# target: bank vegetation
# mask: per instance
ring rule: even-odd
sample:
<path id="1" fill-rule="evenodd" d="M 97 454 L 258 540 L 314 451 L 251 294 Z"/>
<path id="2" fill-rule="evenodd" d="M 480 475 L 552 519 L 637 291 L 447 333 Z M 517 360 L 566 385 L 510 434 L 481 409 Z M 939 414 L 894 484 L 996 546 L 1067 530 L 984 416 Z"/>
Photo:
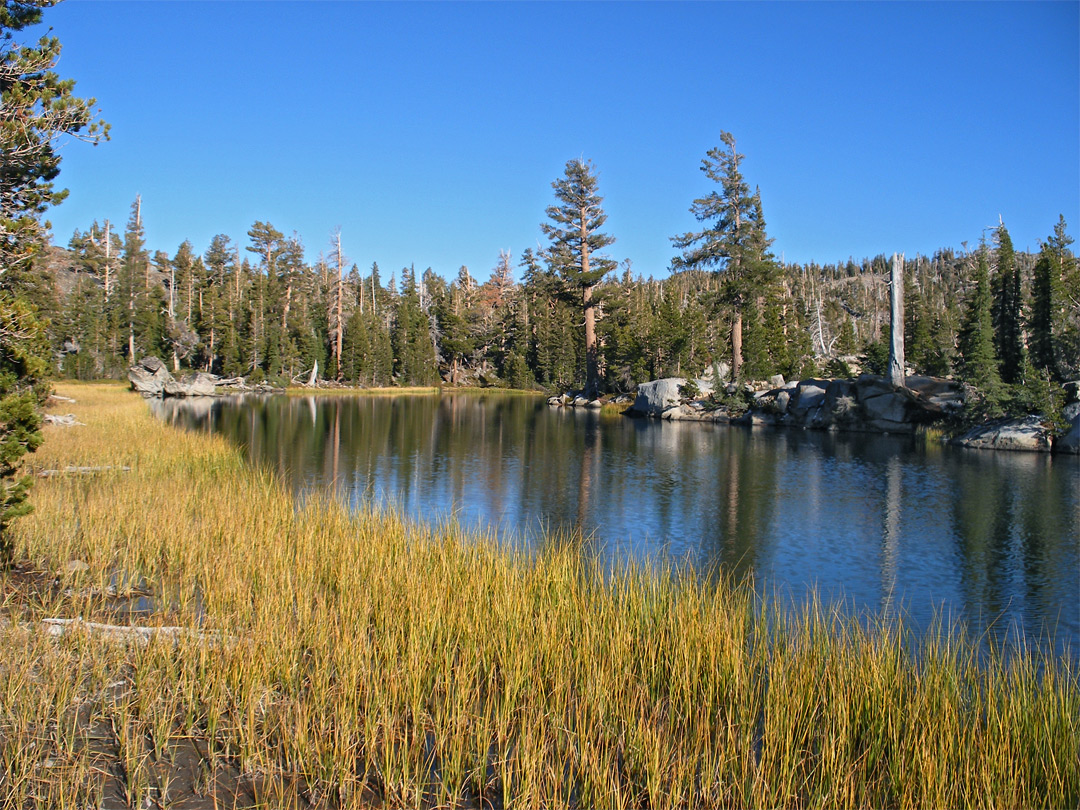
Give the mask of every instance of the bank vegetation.
<path id="1" fill-rule="evenodd" d="M 178 431 L 151 418 L 142 400 L 114 385 L 59 385 L 81 427 L 46 427 L 47 439 L 32 459 L 35 470 L 74 470 L 36 480 L 33 514 L 13 524 L 17 567 L 4 576 L 0 642 L 0 803 L 7 807 L 192 806 L 437 807 L 853 807 L 1076 806 L 1080 798 L 1080 698 L 1075 661 L 1033 650 L 990 651 L 947 627 L 916 641 L 894 622 L 855 622 L 818 604 L 793 610 L 726 580 L 707 582 L 678 570 L 597 572 L 568 537 L 529 552 L 447 526 L 415 526 L 388 512 L 352 512 L 331 497 L 310 497 L 301 507 L 273 474 L 250 468 L 222 438 Z"/>

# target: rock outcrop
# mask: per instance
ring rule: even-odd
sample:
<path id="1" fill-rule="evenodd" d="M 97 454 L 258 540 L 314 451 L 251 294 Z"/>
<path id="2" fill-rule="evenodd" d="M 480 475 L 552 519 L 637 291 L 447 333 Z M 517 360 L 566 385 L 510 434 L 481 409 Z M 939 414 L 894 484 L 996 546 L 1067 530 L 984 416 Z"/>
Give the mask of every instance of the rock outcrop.
<path id="1" fill-rule="evenodd" d="M 164 363 L 156 356 L 144 357 L 137 365 L 130 367 L 128 376 L 132 389 L 145 397 L 159 397 L 163 395 L 165 384 L 174 380 L 168 371 Z"/>
<path id="2" fill-rule="evenodd" d="M 749 415 L 736 420 L 753 424 L 776 424 L 815 429 L 836 429 L 890 433 L 911 433 L 920 424 L 934 421 L 963 406 L 963 393 L 959 384 L 952 381 L 926 377 L 909 377 L 904 387 L 895 387 L 882 377 L 865 374 L 854 380 L 832 379 L 810 379 L 788 383 L 784 387 L 757 394 Z"/>
<path id="3" fill-rule="evenodd" d="M 998 419 L 977 426 L 951 441 L 952 444 L 963 447 L 1001 450 L 1046 451 L 1051 450 L 1051 437 L 1040 416 L 1027 416 L 1014 419 Z"/>
<path id="4" fill-rule="evenodd" d="M 1069 425 L 1064 435 L 1057 438 L 1054 443 L 1053 447 L 1055 451 L 1076 455 L 1080 455 L 1080 402 L 1073 402 L 1065 407 L 1063 415 Z"/>
<path id="5" fill-rule="evenodd" d="M 151 356 L 142 359 L 138 364 L 130 368 L 128 377 L 133 390 L 148 398 L 163 397 L 187 397 L 218 396 L 228 394 L 255 393 L 274 393 L 283 390 L 266 383 L 251 386 L 242 378 L 223 379 L 215 375 L 199 371 L 176 380 L 159 358 Z"/>
<path id="6" fill-rule="evenodd" d="M 636 398 L 626 413 L 634 415 L 670 419 L 678 419 L 682 418 L 693 419 L 699 418 L 705 409 L 698 399 L 694 404 L 685 403 L 679 389 L 687 385 L 687 378 L 673 377 L 648 382 L 638 386 Z M 711 378 L 701 378 L 694 381 L 701 397 L 706 397 L 713 392 L 713 383 Z"/>
<path id="7" fill-rule="evenodd" d="M 163 396 L 214 396 L 217 392 L 217 385 L 219 378 L 214 375 L 202 372 L 198 372 L 192 375 L 188 375 L 178 380 L 170 378 L 163 386 Z"/>
<path id="8" fill-rule="evenodd" d="M 786 382 L 779 375 L 768 382 L 775 387 L 762 392 L 746 386 L 741 393 L 750 402 L 745 411 L 734 413 L 711 398 L 713 385 L 710 379 L 694 380 L 700 392 L 699 398 L 690 400 L 680 394 L 687 382 L 684 378 L 667 378 L 639 385 L 637 397 L 627 414 L 672 420 L 726 422 L 747 425 L 777 425 L 826 430 L 845 430 L 890 433 L 913 433 L 918 425 L 940 419 L 963 406 L 963 388 L 954 381 L 928 377 L 910 377 L 904 387 L 894 387 L 881 377 L 865 374 L 854 380 L 816 378 Z M 740 394 L 740 390 L 729 384 L 725 390 L 728 395 Z"/>

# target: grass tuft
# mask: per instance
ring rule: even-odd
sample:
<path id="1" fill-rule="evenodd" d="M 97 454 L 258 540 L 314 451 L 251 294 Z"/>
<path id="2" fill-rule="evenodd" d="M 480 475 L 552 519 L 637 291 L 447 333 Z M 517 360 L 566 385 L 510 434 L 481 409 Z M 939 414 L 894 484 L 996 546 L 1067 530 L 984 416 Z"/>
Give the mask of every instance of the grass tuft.
<path id="1" fill-rule="evenodd" d="M 749 585 L 705 581 L 679 569 L 597 572 L 570 542 L 552 542 L 533 555 L 448 525 L 412 526 L 389 510 L 352 512 L 329 495 L 313 495 L 300 506 L 274 475 L 245 465 L 239 452 L 220 437 L 178 431 L 152 418 L 139 398 L 113 385 L 63 385 L 82 428 L 47 428 L 47 442 L 31 460 L 38 470 L 74 465 L 115 468 L 98 474 L 42 478 L 33 491 L 34 514 L 14 525 L 16 551 L 48 576 L 22 588 L 16 574 L 5 575 L 0 641 L 0 804 L 12 807 L 101 807 L 107 799 L 156 807 L 212 795 L 225 806 L 428 807 L 855 807 L 1076 806 L 1080 801 L 1080 688 L 1070 660 L 1031 650 L 979 659 L 974 645 L 943 630 L 914 645 L 897 624 L 859 624 L 812 602 L 800 611 L 758 598 Z M 188 627 L 191 634 L 159 634 L 140 644 L 103 635 L 83 624 L 55 639 L 42 631 L 43 618 L 79 616 L 88 621 Z M 143 592 L 151 594 L 149 610 L 132 609 Z"/>

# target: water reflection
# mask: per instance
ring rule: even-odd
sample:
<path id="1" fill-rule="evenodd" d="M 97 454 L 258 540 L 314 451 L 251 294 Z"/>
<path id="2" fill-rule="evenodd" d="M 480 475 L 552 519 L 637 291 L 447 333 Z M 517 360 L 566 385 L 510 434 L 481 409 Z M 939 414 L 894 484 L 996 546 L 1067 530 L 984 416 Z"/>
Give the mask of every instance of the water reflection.
<path id="1" fill-rule="evenodd" d="M 273 467 L 298 493 L 333 485 L 353 504 L 392 503 L 417 519 L 436 520 L 452 515 L 467 527 L 489 527 L 533 541 L 552 531 L 582 538 L 603 561 L 632 557 L 686 561 L 705 572 L 723 569 L 799 600 L 812 585 L 826 598 L 873 612 L 904 610 L 917 626 L 927 626 L 939 611 L 999 640 L 1013 624 L 1035 635 L 1050 627 L 1060 647 L 1069 643 L 1080 656 L 1080 606 L 1076 597 L 1080 571 L 1080 459 L 917 446 L 908 438 L 731 428 L 604 417 L 595 412 L 550 408 L 539 398 L 461 394 L 441 396 L 288 398 L 168 401 L 154 405 L 162 417 L 189 427 L 218 431 L 238 442 L 253 461 Z"/>

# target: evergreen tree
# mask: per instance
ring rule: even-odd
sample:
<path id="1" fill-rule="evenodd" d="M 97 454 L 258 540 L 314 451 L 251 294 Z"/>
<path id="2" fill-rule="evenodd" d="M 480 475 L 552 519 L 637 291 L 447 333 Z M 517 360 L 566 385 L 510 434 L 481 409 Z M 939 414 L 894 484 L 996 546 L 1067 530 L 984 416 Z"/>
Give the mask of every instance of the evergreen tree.
<path id="1" fill-rule="evenodd" d="M 1031 316 L 1028 324 L 1030 332 L 1029 344 L 1032 364 L 1035 368 L 1047 371 L 1053 379 L 1061 380 L 1067 360 L 1063 340 L 1068 327 L 1066 299 L 1064 280 L 1068 266 L 1073 260 L 1069 247 L 1073 240 L 1066 234 L 1064 217 L 1060 217 L 1053 235 L 1043 244 L 1033 271 Z"/>
<path id="2" fill-rule="evenodd" d="M 723 146 L 710 149 L 700 168 L 707 177 L 720 185 L 720 191 L 714 190 L 694 201 L 690 209 L 699 222 L 710 223 L 703 230 L 672 237 L 673 244 L 684 252 L 673 259 L 673 268 L 715 268 L 721 272 L 723 300 L 731 308 L 731 339 L 732 373 L 735 380 L 741 376 L 743 359 L 742 344 L 743 310 L 748 301 L 761 295 L 776 273 L 775 262 L 768 251 L 771 241 L 766 235 L 759 191 L 751 194 L 739 167 L 744 157 L 736 151 L 734 138 L 729 132 L 721 132 Z"/>
<path id="3" fill-rule="evenodd" d="M 1016 262 L 1013 246 L 1007 229 L 1002 223 L 996 231 L 997 249 L 997 265 L 993 288 L 994 296 L 992 311 L 995 339 L 994 343 L 999 362 L 1001 380 L 1007 384 L 1020 383 L 1025 361 L 1023 333 L 1022 298 L 1021 274 Z"/>
<path id="4" fill-rule="evenodd" d="M 550 222 L 541 224 L 542 231 L 552 241 L 548 254 L 550 264 L 572 288 L 580 292 L 581 307 L 584 314 L 584 336 L 586 367 L 585 397 L 592 399 L 599 394 L 599 353 L 596 332 L 594 290 L 605 275 L 615 268 L 615 262 L 598 252 L 615 242 L 614 238 L 600 231 L 607 218 L 602 207 L 603 198 L 597 192 L 597 181 L 592 164 L 581 159 L 567 161 L 564 176 L 551 183 L 558 203 L 545 209 Z"/>
<path id="5" fill-rule="evenodd" d="M 965 380 L 977 388 L 992 403 L 997 403 L 1002 396 L 1001 383 L 995 351 L 992 312 L 993 304 L 986 250 L 984 246 L 978 253 L 974 278 L 974 286 L 968 301 L 959 337 L 959 347 L 961 359 L 961 372 Z"/>
<path id="6" fill-rule="evenodd" d="M 410 267 L 402 270 L 402 290 L 396 313 L 392 338 L 395 376 L 400 384 L 425 386 L 435 384 L 437 377 L 434 348 L 429 329 L 428 319 L 422 308 L 418 285 L 415 279 L 415 270 Z"/>
<path id="7" fill-rule="evenodd" d="M 131 212 L 124 236 L 124 241 L 118 276 L 118 295 L 115 300 L 119 322 L 122 326 L 125 344 L 124 354 L 128 365 L 138 362 L 139 344 L 136 330 L 137 314 L 149 289 L 149 258 L 145 246 L 145 233 L 141 216 L 141 197 L 137 196 L 131 207 Z"/>
<path id="8" fill-rule="evenodd" d="M 0 566 L 7 566 L 13 553 L 6 529 L 13 518 L 30 511 L 26 499 L 30 477 L 19 475 L 22 456 L 37 449 L 41 440 L 39 407 L 47 391 L 46 383 L 48 342 L 32 302 L 29 279 L 35 274 L 35 265 L 48 242 L 43 214 L 67 195 L 54 184 L 60 169 L 59 139 L 68 135 L 95 143 L 107 137 L 107 125 L 95 120 L 94 101 L 73 96 L 74 81 L 61 79 L 53 70 L 61 53 L 59 40 L 45 35 L 34 46 L 15 43 L 13 33 L 40 22 L 42 9 L 52 4 L 46 0 L 4 0 L 0 5 Z"/>

